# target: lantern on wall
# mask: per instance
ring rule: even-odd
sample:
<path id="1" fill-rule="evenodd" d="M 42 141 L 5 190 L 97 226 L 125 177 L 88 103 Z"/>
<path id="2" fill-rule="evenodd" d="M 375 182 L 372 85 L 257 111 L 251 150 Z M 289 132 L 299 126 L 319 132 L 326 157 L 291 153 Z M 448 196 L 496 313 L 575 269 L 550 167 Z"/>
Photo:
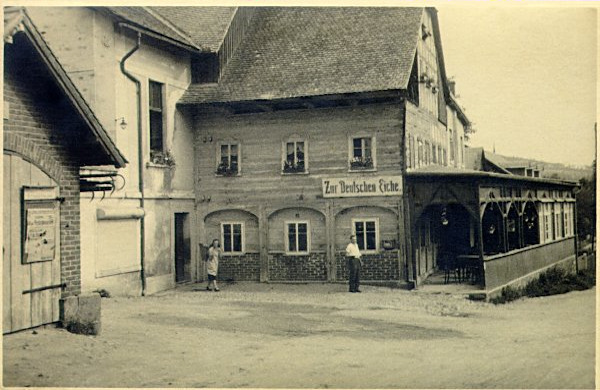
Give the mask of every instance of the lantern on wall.
<path id="1" fill-rule="evenodd" d="M 443 207 L 441 212 L 440 221 L 443 226 L 447 226 L 449 223 L 448 217 L 447 215 L 447 211 L 446 207 Z"/>

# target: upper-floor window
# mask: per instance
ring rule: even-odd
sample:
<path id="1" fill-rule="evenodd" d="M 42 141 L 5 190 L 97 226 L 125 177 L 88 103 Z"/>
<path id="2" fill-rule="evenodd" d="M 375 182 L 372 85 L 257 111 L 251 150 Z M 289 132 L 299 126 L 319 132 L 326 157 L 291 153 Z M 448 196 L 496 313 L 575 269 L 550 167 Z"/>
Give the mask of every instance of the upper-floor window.
<path id="1" fill-rule="evenodd" d="M 163 127 L 164 121 L 163 114 L 164 116 L 163 103 L 163 84 L 150 80 L 149 83 L 149 113 L 150 135 L 150 148 L 151 152 L 157 152 L 162 153 L 164 150 L 164 136 Z"/>
<path id="2" fill-rule="evenodd" d="M 350 141 L 351 145 L 350 156 L 350 169 L 354 170 L 371 169 L 375 168 L 375 155 L 374 151 L 375 137 L 352 137 Z"/>
<path id="3" fill-rule="evenodd" d="M 353 219 L 353 234 L 355 234 L 357 239 L 357 244 L 360 250 L 366 252 L 374 252 L 378 250 L 378 223 L 377 219 Z"/>
<path id="4" fill-rule="evenodd" d="M 411 168 L 413 165 L 412 160 L 414 157 L 414 141 L 413 137 L 409 135 L 407 138 L 407 144 L 405 145 L 406 153 L 405 152 L 406 160 L 406 168 Z"/>
<path id="5" fill-rule="evenodd" d="M 286 222 L 286 253 L 291 254 L 307 254 L 309 251 L 310 243 L 309 230 L 309 226 L 308 222 L 303 221 L 301 222 Z"/>
<path id="6" fill-rule="evenodd" d="M 416 166 L 419 167 L 423 165 L 423 142 L 421 139 L 417 138 L 417 161 Z"/>
<path id="7" fill-rule="evenodd" d="M 449 129 L 449 144 L 450 156 L 450 160 L 451 162 L 455 161 L 455 150 L 454 135 L 452 129 Z"/>
<path id="8" fill-rule="evenodd" d="M 436 164 L 438 163 L 437 150 L 436 145 L 434 144 L 432 144 L 432 163 Z"/>
<path id="9" fill-rule="evenodd" d="M 425 165 L 429 165 L 431 161 L 430 158 L 430 151 L 431 151 L 430 147 L 430 143 L 427 141 L 425 141 L 424 154 Z"/>
<path id="10" fill-rule="evenodd" d="M 223 222 L 221 225 L 221 241 L 223 244 L 223 252 L 230 254 L 242 253 L 244 249 L 243 242 L 244 224 L 240 222 Z"/>
<path id="11" fill-rule="evenodd" d="M 219 145 L 218 165 L 216 173 L 220 175 L 235 175 L 239 174 L 240 170 L 239 159 L 240 161 L 240 145 L 235 143 L 223 143 Z"/>
<path id="12" fill-rule="evenodd" d="M 287 141 L 284 146 L 284 159 L 282 169 L 284 173 L 302 173 L 307 172 L 306 145 L 305 141 Z"/>

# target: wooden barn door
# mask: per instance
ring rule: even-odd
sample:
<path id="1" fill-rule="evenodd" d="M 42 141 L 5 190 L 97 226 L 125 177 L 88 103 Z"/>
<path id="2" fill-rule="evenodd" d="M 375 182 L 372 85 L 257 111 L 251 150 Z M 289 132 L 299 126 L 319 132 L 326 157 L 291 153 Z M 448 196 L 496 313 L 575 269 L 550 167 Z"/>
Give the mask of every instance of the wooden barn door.
<path id="1" fill-rule="evenodd" d="M 59 317 L 59 300 L 61 295 L 60 242 L 60 214 L 58 198 L 59 189 L 55 182 L 36 166 L 15 155 L 4 154 L 3 199 L 4 204 L 3 229 L 3 334 L 58 321 Z"/>

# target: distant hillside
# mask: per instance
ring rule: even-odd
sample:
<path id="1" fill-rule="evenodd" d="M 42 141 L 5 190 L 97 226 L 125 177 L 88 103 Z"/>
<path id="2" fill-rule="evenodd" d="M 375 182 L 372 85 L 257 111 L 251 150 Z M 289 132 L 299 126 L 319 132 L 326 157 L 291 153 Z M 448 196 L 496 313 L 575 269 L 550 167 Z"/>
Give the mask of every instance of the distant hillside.
<path id="1" fill-rule="evenodd" d="M 526 158 L 505 156 L 486 151 L 485 150 L 485 155 L 490 158 L 495 162 L 504 167 L 514 167 L 518 166 L 537 167 L 540 171 L 541 176 L 547 178 L 554 178 L 576 182 L 583 178 L 591 177 L 593 171 L 591 165 L 586 167 L 573 167 L 558 163 L 550 163 Z"/>

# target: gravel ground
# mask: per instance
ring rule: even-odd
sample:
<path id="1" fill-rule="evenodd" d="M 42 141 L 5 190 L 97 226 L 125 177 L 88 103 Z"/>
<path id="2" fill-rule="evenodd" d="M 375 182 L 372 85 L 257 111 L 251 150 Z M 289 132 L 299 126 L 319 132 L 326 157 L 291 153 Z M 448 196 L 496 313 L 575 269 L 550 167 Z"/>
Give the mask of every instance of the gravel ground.
<path id="1" fill-rule="evenodd" d="M 157 387 L 378 388 L 595 388 L 595 315 L 596 289 L 543 298 L 525 299 L 499 306 L 466 300 L 463 294 L 426 288 L 414 291 L 362 285 L 363 294 L 348 294 L 344 284 L 264 284 L 240 283 L 222 286 L 219 293 L 203 291 L 204 285 L 187 285 L 171 291 L 144 298 L 109 298 L 102 301 L 102 333 L 98 336 L 80 336 L 49 326 L 4 336 L 4 386 L 99 387 Z"/>

